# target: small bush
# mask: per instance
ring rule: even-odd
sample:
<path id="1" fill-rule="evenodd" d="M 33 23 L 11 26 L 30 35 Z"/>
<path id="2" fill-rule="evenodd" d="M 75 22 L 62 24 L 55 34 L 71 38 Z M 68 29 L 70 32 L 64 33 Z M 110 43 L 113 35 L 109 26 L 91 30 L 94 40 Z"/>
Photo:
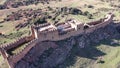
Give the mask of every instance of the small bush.
<path id="1" fill-rule="evenodd" d="M 0 27 L 3 27 L 3 25 L 0 25 Z"/>
<path id="2" fill-rule="evenodd" d="M 88 8 L 94 8 L 94 6 L 90 5 L 88 5 Z"/>
<path id="3" fill-rule="evenodd" d="M 106 62 L 102 60 L 101 60 L 100 60 L 96 63 L 101 63 L 102 64 Z"/>
<path id="4" fill-rule="evenodd" d="M 40 24 L 47 23 L 46 18 L 47 17 L 43 17 L 39 19 L 34 23 L 35 25 Z"/>
<path id="5" fill-rule="evenodd" d="M 79 14 L 82 15 L 82 11 L 76 8 L 70 8 L 69 11 L 70 14 L 74 14 L 75 15 Z"/>
<path id="6" fill-rule="evenodd" d="M 53 10 L 50 6 L 46 7 L 50 10 L 48 11 L 52 11 Z"/>
<path id="7" fill-rule="evenodd" d="M 89 14 L 87 15 L 89 19 L 92 19 L 92 14 Z"/>

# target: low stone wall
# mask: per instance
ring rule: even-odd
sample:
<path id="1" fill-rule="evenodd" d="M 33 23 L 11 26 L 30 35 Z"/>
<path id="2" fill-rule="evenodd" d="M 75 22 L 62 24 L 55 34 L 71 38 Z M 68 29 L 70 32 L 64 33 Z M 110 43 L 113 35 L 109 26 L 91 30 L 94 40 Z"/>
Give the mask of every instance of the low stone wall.
<path id="1" fill-rule="evenodd" d="M 27 62 L 32 63 L 37 62 L 35 60 L 40 56 L 42 55 L 44 51 L 48 50 L 50 48 L 54 48 L 55 49 L 59 46 L 57 45 L 53 42 L 39 42 L 36 44 L 37 45 L 33 47 L 25 56 L 26 57 L 21 58 L 23 59 L 19 61 L 15 66 L 15 68 L 31 68 L 27 65 L 26 67 L 26 63 L 27 64 L 29 63 Z M 22 62 L 22 63 L 21 64 L 21 62 Z M 24 62 L 25 62 L 25 63 L 24 64 Z M 32 65 L 33 64 L 31 64 L 31 65 Z"/>
<path id="2" fill-rule="evenodd" d="M 37 39 L 35 39 L 33 40 L 27 44 L 26 43 L 26 47 L 27 48 L 23 49 L 24 50 L 19 53 L 19 54 L 8 57 L 8 61 L 11 67 L 11 68 L 15 67 L 13 66 L 26 55 L 30 49 L 36 45 Z"/>
<path id="3" fill-rule="evenodd" d="M 38 41 L 39 40 L 35 39 L 33 40 L 27 44 L 26 43 L 26 48 L 18 54 L 16 55 L 15 55 L 8 57 L 8 62 L 11 68 L 14 68 L 15 64 L 23 58 L 31 49 L 32 48 L 36 46 L 38 42 Z M 42 47 L 41 48 L 41 52 L 40 50 L 41 53 L 40 54 L 44 53 L 42 52 L 44 51 L 51 47 L 54 48 L 58 47 L 53 45 L 56 45 L 50 42 L 46 42 L 49 44 L 51 44 L 45 47 L 42 46 L 42 45 L 46 45 L 41 43 L 43 42 L 39 43 L 41 44 Z"/>
<path id="4" fill-rule="evenodd" d="M 18 46 L 26 42 L 26 37 L 21 37 L 23 38 L 20 38 L 13 42 L 8 44 L 1 45 L 1 49 L 2 48 L 6 50 L 9 50 L 10 49 Z"/>
<path id="5" fill-rule="evenodd" d="M 24 37 L 18 38 L 18 39 L 13 42 L 12 42 L 8 44 L 1 45 L 0 48 L 2 48 L 6 50 L 6 51 L 12 48 L 16 47 L 25 43 L 26 42 L 28 42 L 32 40 L 33 39 L 35 38 L 31 36 L 26 36 Z"/>

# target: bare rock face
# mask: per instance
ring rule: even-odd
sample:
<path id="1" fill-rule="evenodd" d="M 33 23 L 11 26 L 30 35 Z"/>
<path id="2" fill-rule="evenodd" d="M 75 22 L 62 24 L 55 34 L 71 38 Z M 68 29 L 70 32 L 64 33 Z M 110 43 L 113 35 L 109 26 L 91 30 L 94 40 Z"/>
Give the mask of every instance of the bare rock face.
<path id="1" fill-rule="evenodd" d="M 46 62 L 42 63 L 43 64 L 39 67 L 42 68 L 52 68 L 61 63 L 64 61 L 71 50 L 73 46 L 75 43 L 75 42 L 74 38 L 69 38 L 68 40 L 64 41 L 57 42 L 57 43 L 59 46 L 60 47 L 56 49 L 49 57 L 44 60 Z"/>
<path id="2" fill-rule="evenodd" d="M 71 50 L 74 45 L 76 45 L 80 48 L 84 50 L 83 48 L 87 48 L 86 47 L 90 48 L 91 43 L 93 46 L 95 43 L 99 43 L 101 40 L 106 39 L 112 39 L 116 38 L 114 39 L 120 38 L 120 35 L 117 29 L 115 29 L 117 28 L 112 25 L 114 24 L 111 24 L 105 27 L 106 28 L 101 28 L 93 32 L 93 33 L 81 35 L 79 36 L 69 38 L 61 41 L 55 42 L 45 41 L 47 42 L 39 42 L 36 46 L 32 48 L 28 54 L 21 60 L 16 64 L 15 68 L 53 68 L 62 63 L 70 53 Z"/>
<path id="3" fill-rule="evenodd" d="M 72 47 L 75 43 L 74 38 L 71 38 L 65 41 L 51 42 L 43 42 L 39 43 L 34 47 L 33 47 L 27 55 L 21 60 L 16 64 L 15 68 L 52 68 L 59 64 L 60 63 L 62 63 L 66 58 L 66 57 L 69 53 L 69 52 L 72 48 Z"/>
<path id="4" fill-rule="evenodd" d="M 81 48 L 83 48 L 92 44 L 95 45 L 93 44 L 98 43 L 102 40 L 106 39 L 119 38 L 120 38 L 120 35 L 117 29 L 115 29 L 117 28 L 112 25 L 114 24 L 111 24 L 105 27 L 106 28 L 101 28 L 96 30 L 92 33 L 86 34 L 76 37 L 76 41 L 77 45 Z"/>

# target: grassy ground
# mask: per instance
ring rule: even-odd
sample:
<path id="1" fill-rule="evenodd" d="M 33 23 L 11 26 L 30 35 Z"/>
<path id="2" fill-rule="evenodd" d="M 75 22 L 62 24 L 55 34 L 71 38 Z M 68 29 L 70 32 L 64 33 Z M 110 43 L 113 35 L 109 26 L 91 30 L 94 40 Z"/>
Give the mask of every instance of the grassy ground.
<path id="1" fill-rule="evenodd" d="M 14 11 L 16 11 L 20 9 L 31 9 L 29 8 L 36 9 L 41 8 L 43 9 L 48 6 L 51 6 L 52 8 L 59 7 L 69 7 L 67 8 L 72 7 L 78 8 L 84 12 L 86 11 L 90 11 L 88 12 L 94 15 L 93 16 L 93 19 L 88 19 L 88 18 L 87 16 L 79 15 L 68 15 L 67 17 L 73 18 L 77 20 L 82 22 L 86 22 L 90 21 L 97 20 L 104 17 L 104 15 L 105 15 L 110 11 L 112 10 L 109 10 L 110 9 L 118 9 L 114 7 L 112 7 L 111 8 L 110 3 L 106 2 L 101 2 L 98 0 L 99 1 L 89 0 L 90 1 L 86 0 L 64 0 L 60 2 L 53 2 L 55 1 L 51 2 L 49 3 L 51 4 L 47 4 L 41 5 L 43 4 L 34 5 L 24 6 L 17 8 L 4 10 L 0 10 L 0 20 L 2 21 L 4 18 L 5 17 L 9 14 Z M 2 29 L 2 32 L 4 32 L 4 31 L 9 33 L 10 31 L 11 33 L 11 28 L 13 32 L 14 30 L 13 31 L 14 26 L 18 23 L 15 24 L 14 22 L 12 23 L 8 23 L 10 22 L 4 24 L 0 24 L 1 25 L 5 25 L 1 28 L 3 29 L 0 28 L 0 33 Z M 115 10 L 113 12 L 115 13 L 116 17 L 115 19 L 119 20 L 120 11 L 119 13 L 119 11 L 115 11 Z M 89 8 L 86 6 L 84 5 L 91 5 L 95 7 L 93 8 Z M 61 18 L 62 21 L 66 20 L 65 19 L 65 18 L 63 19 Z M 8 28 L 11 27 L 8 31 L 7 28 Z M 105 8 L 107 10 L 109 11 L 105 11 Z M 96 14 L 93 13 L 98 13 Z M 102 10 L 103 8 L 104 10 Z"/>
<path id="2" fill-rule="evenodd" d="M 80 49 L 76 46 L 72 49 L 70 57 L 67 58 L 63 64 L 57 67 L 58 68 L 119 68 L 120 62 L 120 56 L 119 58 L 120 54 L 120 45 L 119 47 L 120 43 L 120 40 L 115 40 L 119 42 L 119 44 L 117 44 L 111 45 L 111 42 L 108 40 L 104 40 L 102 41 L 98 44 L 95 45 L 97 46 L 87 47 L 89 48 Z M 97 63 L 101 60 L 103 63 Z"/>
<path id="3" fill-rule="evenodd" d="M 119 58 L 120 59 L 119 55 L 120 56 L 120 40 L 115 40 L 119 42 L 119 44 L 117 44 L 113 46 L 102 44 L 100 46 L 96 47 L 103 52 L 107 54 L 103 56 L 103 60 L 106 62 L 102 64 L 96 64 L 96 66 L 103 68 L 120 68 L 118 66 L 120 62 Z M 109 41 L 108 43 L 110 43 Z"/>
<path id="4" fill-rule="evenodd" d="M 9 68 L 7 63 L 0 54 L 0 68 Z"/>

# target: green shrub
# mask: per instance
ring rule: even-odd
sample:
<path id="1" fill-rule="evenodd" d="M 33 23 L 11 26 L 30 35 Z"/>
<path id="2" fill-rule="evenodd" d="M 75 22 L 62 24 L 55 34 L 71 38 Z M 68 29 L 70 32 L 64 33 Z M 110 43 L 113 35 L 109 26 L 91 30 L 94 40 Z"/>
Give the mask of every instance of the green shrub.
<path id="1" fill-rule="evenodd" d="M 92 14 L 89 14 L 87 15 L 89 19 L 92 19 Z"/>
<path id="2" fill-rule="evenodd" d="M 90 12 L 86 11 L 84 13 L 85 16 L 89 15 L 89 13 Z"/>

